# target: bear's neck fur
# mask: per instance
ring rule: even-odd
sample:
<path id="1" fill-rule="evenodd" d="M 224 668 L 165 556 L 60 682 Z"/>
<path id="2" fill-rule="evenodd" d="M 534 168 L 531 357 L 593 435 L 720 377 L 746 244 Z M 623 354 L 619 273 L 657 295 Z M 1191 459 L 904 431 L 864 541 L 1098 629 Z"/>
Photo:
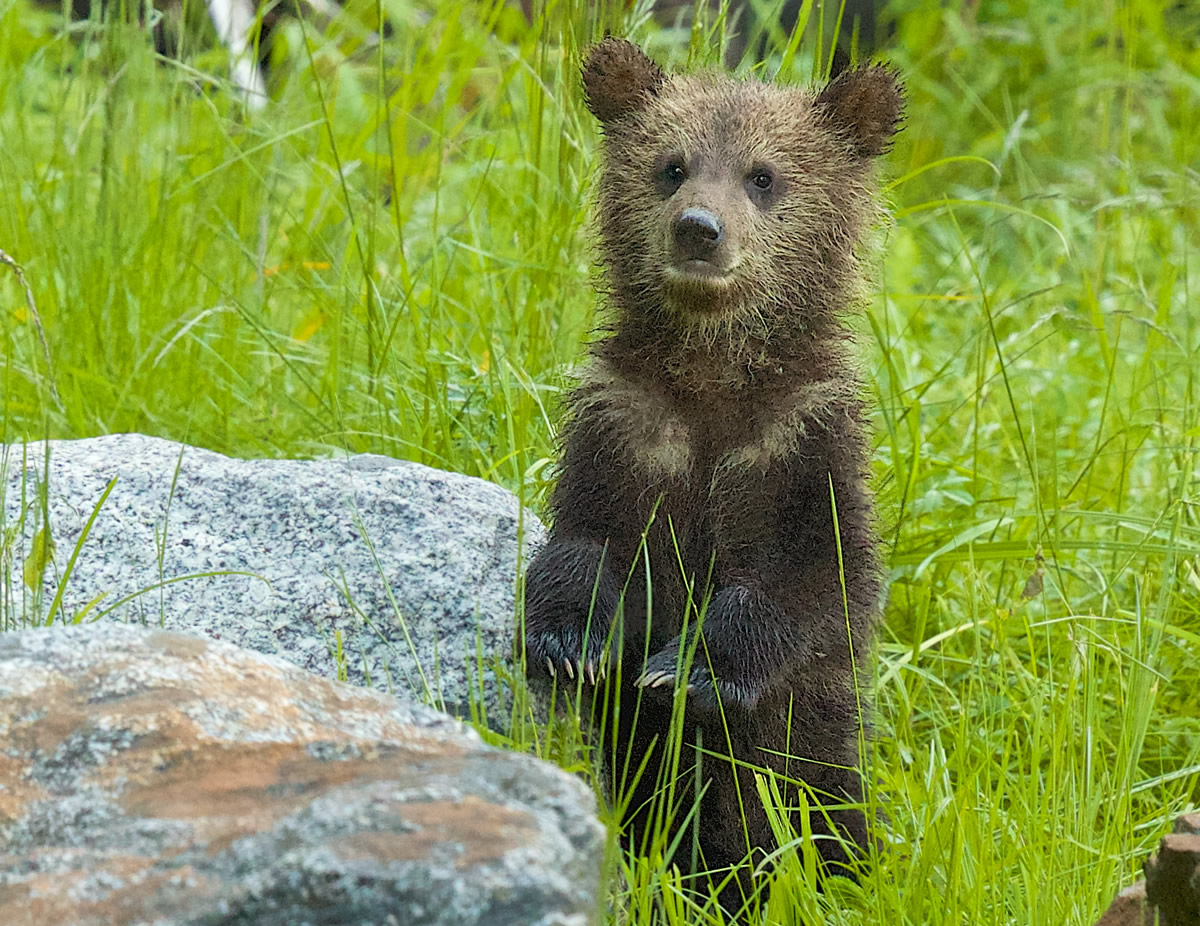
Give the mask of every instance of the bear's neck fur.
<path id="1" fill-rule="evenodd" d="M 771 300 L 720 315 L 696 315 L 671 307 L 661 293 L 627 284 L 608 273 L 604 295 L 610 322 L 599 329 L 600 339 L 592 344 L 592 353 L 636 375 L 651 375 L 683 392 L 715 395 L 794 387 L 806 382 L 823 381 L 840 371 L 843 376 L 852 372 L 847 363 L 852 335 L 845 322 L 855 305 L 862 284 L 856 261 L 849 253 L 829 261 L 821 275 L 800 280 Z"/>

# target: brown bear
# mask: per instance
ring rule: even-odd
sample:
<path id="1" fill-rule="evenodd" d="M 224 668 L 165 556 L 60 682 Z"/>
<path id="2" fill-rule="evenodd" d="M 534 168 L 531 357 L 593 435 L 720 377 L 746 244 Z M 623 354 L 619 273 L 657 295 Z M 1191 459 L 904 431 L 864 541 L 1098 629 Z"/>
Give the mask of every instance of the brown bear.
<path id="1" fill-rule="evenodd" d="M 817 92 L 716 75 L 668 76 L 634 45 L 611 37 L 592 47 L 582 69 L 587 104 L 604 129 L 597 209 L 603 283 L 612 318 L 590 349 L 579 385 L 570 396 L 549 541 L 528 566 L 525 595 L 525 637 L 529 669 L 600 685 L 610 727 L 603 737 L 616 789 L 629 788 L 625 835 L 637 847 L 665 823 L 680 865 L 721 875 L 754 850 L 772 851 L 776 844 L 755 785 L 755 771 L 772 770 L 788 807 L 796 807 L 799 781 L 834 809 L 810 814 L 814 841 L 828 868 L 867 843 L 859 755 L 867 674 L 862 672 L 882 599 L 882 572 L 867 473 L 870 449 L 846 320 L 865 288 L 861 244 L 880 213 L 872 161 L 886 150 L 902 116 L 903 92 L 894 71 L 874 64 L 845 72 Z M 661 769 L 673 738 L 683 745 L 668 776 Z M 670 736 L 674 706 L 685 703 L 679 736 Z M 721 902 L 738 907 L 741 897 L 725 893 Z"/>

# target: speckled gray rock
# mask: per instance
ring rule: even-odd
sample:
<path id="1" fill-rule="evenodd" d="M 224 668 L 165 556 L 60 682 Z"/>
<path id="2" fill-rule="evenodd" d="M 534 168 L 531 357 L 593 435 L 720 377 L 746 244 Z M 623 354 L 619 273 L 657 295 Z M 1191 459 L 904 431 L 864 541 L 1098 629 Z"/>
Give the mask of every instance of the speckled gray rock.
<path id="1" fill-rule="evenodd" d="M 508 708 L 502 678 L 512 670 L 514 597 L 520 536 L 527 554 L 543 540 L 543 526 L 508 491 L 481 480 L 371 454 L 336 460 L 241 460 L 143 435 L 117 435 L 85 440 L 51 442 L 48 470 L 43 443 L 4 448 L 3 528 L 15 534 L 5 601 L 0 602 L 0 630 L 43 623 L 79 538 L 111 479 L 118 480 L 99 511 L 66 584 L 57 620 L 86 612 L 85 621 L 144 589 L 104 618 L 199 633 L 283 657 L 324 676 L 406 693 L 465 717 L 472 691 L 483 691 L 489 725 L 506 730 Z M 45 518 L 38 493 L 43 482 L 55 554 L 38 581 L 35 540 Z M 243 573 L 171 580 L 210 572 Z"/>
<path id="2" fill-rule="evenodd" d="M 213 924 L 402 924 L 406 926 L 580 926 L 593 922 L 604 842 L 591 794 L 578 780 L 545 762 L 485 746 L 472 730 L 429 708 L 314 676 L 284 661 L 192 635 L 107 624 L 0 634 L 0 922 L 6 925 Z"/>

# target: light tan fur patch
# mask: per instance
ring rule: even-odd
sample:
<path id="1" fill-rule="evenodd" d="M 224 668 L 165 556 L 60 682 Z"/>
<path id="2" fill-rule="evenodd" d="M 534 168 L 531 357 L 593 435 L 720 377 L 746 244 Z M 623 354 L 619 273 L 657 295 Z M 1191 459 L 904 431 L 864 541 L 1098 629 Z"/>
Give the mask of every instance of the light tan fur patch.
<path id="1" fill-rule="evenodd" d="M 673 407 L 669 397 L 615 369 L 605 359 L 593 358 L 583 369 L 576 408 L 580 414 L 599 415 L 617 430 L 631 454 L 635 466 L 646 476 L 656 480 L 688 478 L 694 460 L 691 429 Z"/>
<path id="2" fill-rule="evenodd" d="M 768 408 L 760 419 L 760 429 L 756 439 L 723 455 L 718 464 L 718 469 L 752 468 L 764 470 L 774 463 L 788 458 L 796 454 L 805 435 L 810 428 L 825 426 L 840 410 L 844 411 L 856 395 L 855 385 L 845 380 L 826 380 L 802 384 L 791 392 L 779 406 Z"/>

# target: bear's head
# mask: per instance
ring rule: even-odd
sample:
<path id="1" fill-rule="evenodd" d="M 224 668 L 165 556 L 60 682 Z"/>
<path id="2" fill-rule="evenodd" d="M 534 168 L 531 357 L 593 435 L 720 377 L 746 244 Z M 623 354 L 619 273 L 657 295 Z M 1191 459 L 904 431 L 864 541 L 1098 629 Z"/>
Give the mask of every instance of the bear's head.
<path id="1" fill-rule="evenodd" d="M 772 331 L 787 320 L 805 328 L 841 312 L 853 298 L 860 275 L 854 255 L 860 239 L 877 214 L 872 161 L 886 151 L 902 117 L 903 92 L 895 71 L 876 64 L 847 71 L 817 91 L 712 75 L 668 76 L 635 45 L 610 37 L 592 47 L 582 69 L 587 106 L 604 127 L 603 162 L 598 195 L 601 245 L 609 286 L 625 312 L 649 313 L 688 324 L 750 319 Z"/>

